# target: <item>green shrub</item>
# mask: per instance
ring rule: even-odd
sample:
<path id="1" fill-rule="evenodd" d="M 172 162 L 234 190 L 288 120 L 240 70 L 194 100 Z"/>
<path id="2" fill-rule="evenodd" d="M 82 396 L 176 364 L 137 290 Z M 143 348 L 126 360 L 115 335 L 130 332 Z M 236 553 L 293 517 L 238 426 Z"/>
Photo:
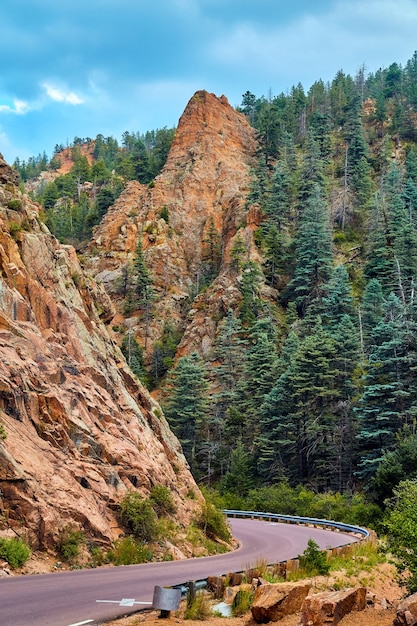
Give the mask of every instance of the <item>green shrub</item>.
<path id="1" fill-rule="evenodd" d="M 2 440 L 6 439 L 7 435 L 7 433 L 3 425 L 0 422 L 0 440 Z"/>
<path id="2" fill-rule="evenodd" d="M 0 558 L 2 558 L 14 569 L 22 566 L 29 558 L 31 554 L 30 547 L 25 542 L 20 539 L 14 538 L 10 539 L 4 538 L 0 538 Z"/>
<path id="3" fill-rule="evenodd" d="M 9 231 L 12 238 L 16 238 L 17 234 L 22 231 L 22 227 L 20 223 L 16 221 L 11 221 L 9 224 Z"/>
<path id="4" fill-rule="evenodd" d="M 191 599 L 187 597 L 187 604 L 184 616 L 185 619 L 198 620 L 204 620 L 211 615 L 211 609 L 209 599 L 204 591 L 200 591 L 195 594 L 195 597 Z"/>
<path id="5" fill-rule="evenodd" d="M 417 593 L 417 479 L 401 481 L 394 489 L 394 497 L 388 500 L 384 520 L 384 524 L 387 535 L 387 549 L 393 556 L 400 575 L 400 580 L 406 587 L 409 593 Z"/>
<path id="6" fill-rule="evenodd" d="M 18 199 L 12 199 L 7 202 L 7 206 L 9 209 L 19 211 L 22 207 L 22 201 Z"/>
<path id="7" fill-rule="evenodd" d="M 89 548 L 91 559 L 88 565 L 93 568 L 99 567 L 107 563 L 109 563 L 109 559 L 107 554 L 102 548 L 95 545 L 90 545 Z"/>
<path id="8" fill-rule="evenodd" d="M 117 565 L 125 565 L 145 563 L 152 560 L 153 554 L 149 548 L 140 542 L 136 541 L 131 537 L 125 537 L 115 543 L 114 548 L 107 553 L 108 560 Z"/>
<path id="9" fill-rule="evenodd" d="M 161 485 L 157 485 L 152 488 L 150 495 L 150 501 L 153 508 L 155 512 L 158 516 L 162 516 L 174 514 L 177 509 L 173 500 L 172 495 L 170 491 L 167 487 Z"/>
<path id="10" fill-rule="evenodd" d="M 301 568 L 309 575 L 327 575 L 329 572 L 330 566 L 327 560 L 326 552 L 321 550 L 316 542 L 310 538 L 307 544 L 307 548 L 304 550 L 303 555 L 299 556 Z"/>
<path id="11" fill-rule="evenodd" d="M 165 220 L 165 221 L 168 225 L 169 221 L 169 211 L 167 206 L 165 204 L 161 209 L 160 214 L 160 218 Z"/>
<path id="12" fill-rule="evenodd" d="M 76 529 L 70 525 L 67 525 L 60 531 L 58 540 L 56 544 L 56 548 L 59 555 L 66 561 L 70 563 L 74 561 L 78 555 L 80 547 L 85 541 L 85 537 L 82 531 Z"/>
<path id="13" fill-rule="evenodd" d="M 157 518 L 149 500 L 144 499 L 136 492 L 128 492 L 120 504 L 120 515 L 122 523 L 128 528 L 135 538 L 145 542 L 149 542 L 157 539 L 158 535 L 158 529 Z"/>
<path id="14" fill-rule="evenodd" d="M 368 541 L 361 541 L 351 545 L 347 554 L 343 554 L 331 556 L 329 562 L 331 570 L 339 572 L 343 571 L 345 576 L 352 577 L 357 577 L 362 572 L 369 572 L 377 565 L 386 561 L 386 555 L 379 549 L 378 545 Z"/>
<path id="15" fill-rule="evenodd" d="M 232 605 L 232 615 L 236 617 L 243 615 L 248 612 L 252 604 L 254 594 L 251 590 L 245 589 L 239 589 L 233 600 Z"/>
<path id="16" fill-rule="evenodd" d="M 224 541 L 229 542 L 231 538 L 230 528 L 229 527 L 225 515 L 213 504 L 206 501 L 202 507 L 201 514 L 197 521 L 198 526 L 202 529 L 207 536 L 217 537 Z"/>

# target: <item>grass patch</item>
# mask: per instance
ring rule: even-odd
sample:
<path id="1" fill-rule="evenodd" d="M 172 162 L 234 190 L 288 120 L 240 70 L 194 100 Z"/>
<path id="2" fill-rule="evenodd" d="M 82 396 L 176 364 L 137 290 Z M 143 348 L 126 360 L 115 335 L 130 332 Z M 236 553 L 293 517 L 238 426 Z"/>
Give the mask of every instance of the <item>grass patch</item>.
<path id="1" fill-rule="evenodd" d="M 202 550 L 206 554 L 210 555 L 217 554 L 222 554 L 228 551 L 226 546 L 215 541 L 206 536 L 203 530 L 193 523 L 188 526 L 187 530 L 186 539 L 191 544 L 194 549 L 194 556 L 202 556 Z"/>
<path id="2" fill-rule="evenodd" d="M 185 610 L 184 619 L 197 620 L 204 620 L 211 616 L 211 606 L 210 599 L 204 591 L 198 591 L 193 599 L 187 597 L 187 605 Z"/>
<path id="3" fill-rule="evenodd" d="M 252 604 L 254 594 L 253 591 L 245 589 L 239 589 L 239 590 L 233 600 L 232 607 L 232 615 L 236 617 L 241 616 L 245 614 L 249 611 Z"/>
<path id="4" fill-rule="evenodd" d="M 336 555 L 329 558 L 330 571 L 334 571 L 343 572 L 345 576 L 350 577 L 358 576 L 362 572 L 369 572 L 377 565 L 386 561 L 385 555 L 378 549 L 378 546 L 370 542 L 363 541 L 352 545 L 347 555 Z"/>

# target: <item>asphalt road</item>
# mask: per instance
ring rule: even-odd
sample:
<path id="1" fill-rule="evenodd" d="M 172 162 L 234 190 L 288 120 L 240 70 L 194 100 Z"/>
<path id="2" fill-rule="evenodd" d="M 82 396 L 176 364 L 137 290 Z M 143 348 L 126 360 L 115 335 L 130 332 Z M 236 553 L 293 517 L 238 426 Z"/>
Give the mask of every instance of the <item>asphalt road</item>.
<path id="1" fill-rule="evenodd" d="M 242 571 L 262 560 L 273 563 L 296 557 L 305 550 L 309 537 L 314 539 L 321 548 L 335 547 L 351 543 L 356 539 L 344 533 L 308 527 L 246 519 L 230 519 L 233 536 L 238 539 L 240 546 L 236 551 L 224 555 L 188 560 L 102 568 L 0 579 L 0 626 L 95 626 L 113 618 L 135 612 L 139 609 L 152 606 L 154 586 L 170 586 L 230 572 Z"/>

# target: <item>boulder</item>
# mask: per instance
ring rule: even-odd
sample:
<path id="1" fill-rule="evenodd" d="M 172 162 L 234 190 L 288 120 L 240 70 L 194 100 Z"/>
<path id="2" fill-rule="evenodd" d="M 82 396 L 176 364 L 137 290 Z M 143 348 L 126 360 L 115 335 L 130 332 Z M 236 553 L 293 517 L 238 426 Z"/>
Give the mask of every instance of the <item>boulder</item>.
<path id="1" fill-rule="evenodd" d="M 265 623 L 271 621 L 277 621 L 283 618 L 284 616 L 293 614 L 299 611 L 310 589 L 310 584 L 303 582 L 295 583 L 286 582 L 282 583 L 261 585 L 256 590 L 251 609 L 253 619 L 259 623 Z"/>
<path id="2" fill-rule="evenodd" d="M 417 593 L 415 593 L 401 601 L 397 608 L 397 614 L 395 620 L 394 618 L 393 626 L 413 626 L 417 624 Z"/>
<path id="3" fill-rule="evenodd" d="M 364 609 L 366 605 L 366 588 L 361 587 L 353 589 L 343 591 L 325 592 L 309 596 L 305 598 L 302 608 L 302 613 L 299 626 L 336 626 L 344 616 L 353 611 L 359 611 Z"/>
<path id="4" fill-rule="evenodd" d="M 214 594 L 215 598 L 222 598 L 225 590 L 225 585 L 224 578 L 220 576 L 209 576 L 207 579 L 207 589 Z"/>

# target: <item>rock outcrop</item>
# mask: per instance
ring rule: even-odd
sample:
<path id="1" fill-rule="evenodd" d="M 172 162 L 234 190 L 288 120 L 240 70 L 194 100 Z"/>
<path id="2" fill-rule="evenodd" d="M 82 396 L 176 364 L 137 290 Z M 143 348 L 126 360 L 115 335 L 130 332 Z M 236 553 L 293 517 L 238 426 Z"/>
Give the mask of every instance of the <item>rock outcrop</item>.
<path id="1" fill-rule="evenodd" d="M 348 589 L 343 591 L 325 592 L 307 596 L 303 602 L 301 619 L 298 626 L 335 626 L 342 620 L 344 616 L 353 611 L 360 611 L 365 609 L 366 605 L 366 588 L 362 587 L 352 589 Z"/>
<path id="2" fill-rule="evenodd" d="M 310 589 L 310 584 L 305 582 L 292 583 L 288 582 L 272 584 L 262 584 L 256 590 L 251 608 L 252 618 L 259 623 L 266 623 L 272 621 L 277 621 L 288 615 L 292 615 L 300 610 L 307 595 Z"/>
<path id="3" fill-rule="evenodd" d="M 199 504 L 199 499 L 189 498 L 199 493 L 187 466 L 178 441 L 171 432 L 158 405 L 130 371 L 121 352 L 108 333 L 104 321 L 114 317 L 114 308 L 104 289 L 84 273 L 71 246 L 61 246 L 39 219 L 38 207 L 19 191 L 15 174 L 0 156 L 0 423 L 8 436 L 0 444 L 0 514 L 18 534 L 26 536 L 34 548 L 47 548 L 54 544 L 60 529 L 69 524 L 85 529 L 89 538 L 107 544 L 121 534 L 115 508 L 127 490 L 137 490 L 146 496 L 154 484 L 162 484 L 170 489 L 176 504 L 178 522 L 186 527 Z"/>
<path id="4" fill-rule="evenodd" d="M 397 614 L 395 620 L 394 618 L 393 626 L 415 626 L 417 623 L 417 592 L 407 597 L 401 601 L 397 608 Z"/>
<path id="5" fill-rule="evenodd" d="M 147 349 L 160 337 L 164 321 L 169 320 L 185 331 L 179 354 L 196 349 L 206 356 L 210 351 L 218 322 L 229 308 L 235 308 L 241 297 L 236 281 L 236 274 L 230 275 L 230 252 L 238 234 L 246 246 L 247 258 L 255 258 L 257 254 L 253 241 L 253 233 L 260 223 L 260 214 L 255 207 L 248 211 L 245 205 L 250 182 L 250 172 L 257 146 L 255 133 L 244 116 L 232 108 L 224 96 L 219 97 L 200 90 L 190 100 L 180 120 L 167 161 L 160 175 L 148 187 L 133 181 L 127 187 L 96 229 L 90 248 L 93 258 L 89 267 L 98 280 L 102 281 L 109 293 L 117 296 L 117 282 L 123 267 L 132 258 L 140 233 L 147 265 L 153 277 L 153 288 L 156 293 L 157 305 L 153 319 L 146 319 L 146 328 L 139 314 L 128 322 Z M 214 262 L 213 251 L 215 247 L 217 277 L 207 290 L 196 297 L 207 263 Z M 149 341 L 142 341 L 146 334 Z"/>

